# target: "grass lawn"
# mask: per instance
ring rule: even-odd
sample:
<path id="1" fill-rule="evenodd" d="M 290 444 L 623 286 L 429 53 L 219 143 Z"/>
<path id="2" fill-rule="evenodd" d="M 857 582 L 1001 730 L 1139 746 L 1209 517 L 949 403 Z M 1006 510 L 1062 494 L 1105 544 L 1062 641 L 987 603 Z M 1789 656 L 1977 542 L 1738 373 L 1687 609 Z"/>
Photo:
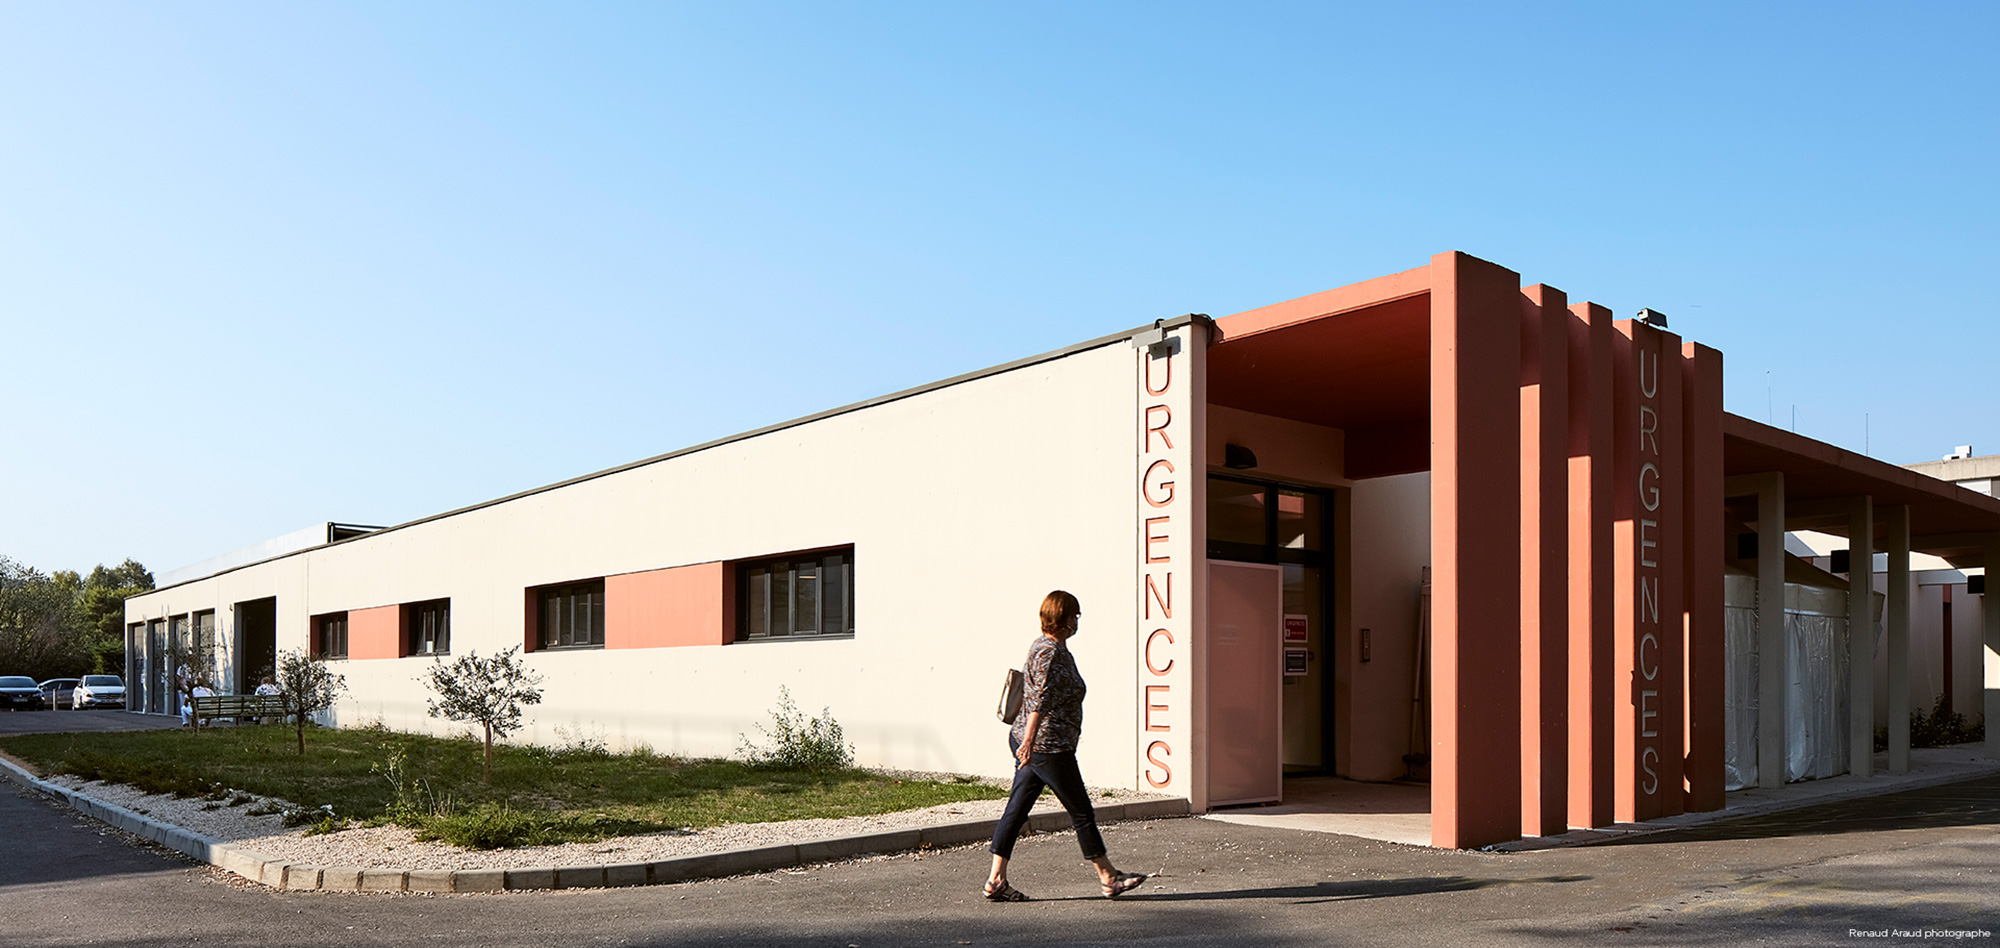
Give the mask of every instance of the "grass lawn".
<path id="1" fill-rule="evenodd" d="M 724 760 L 681 759 L 648 753 L 612 754 L 592 745 L 563 748 L 496 746 L 491 786 L 481 782 L 482 748 L 476 740 L 439 738 L 373 728 L 308 730 L 306 754 L 298 755 L 289 724 L 178 731 L 18 735 L 0 739 L 0 748 L 48 772 L 126 784 L 148 791 L 223 799 L 235 790 L 288 800 L 303 809 L 287 822 L 301 822 L 325 805 L 341 818 L 409 826 L 424 836 L 475 848 L 596 840 L 615 836 L 734 823 L 866 815 L 1005 795 L 1005 790 L 968 779 L 942 782 L 902 779 L 851 768 L 815 774 Z"/>

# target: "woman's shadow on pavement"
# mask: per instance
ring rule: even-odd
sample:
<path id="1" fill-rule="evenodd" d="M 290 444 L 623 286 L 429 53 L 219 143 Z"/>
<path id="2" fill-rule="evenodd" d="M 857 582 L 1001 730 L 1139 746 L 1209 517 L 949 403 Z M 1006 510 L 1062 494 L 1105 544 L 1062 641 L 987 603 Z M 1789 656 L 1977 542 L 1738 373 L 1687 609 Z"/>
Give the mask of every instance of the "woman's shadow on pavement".
<path id="1" fill-rule="evenodd" d="M 1149 894 L 1137 892 L 1119 897 L 1119 901 L 1141 901 L 1152 902 L 1251 899 L 1290 899 L 1298 905 L 1466 891 L 1513 885 L 1570 883 L 1590 880 L 1587 875 L 1561 875 L 1522 879 L 1452 876 L 1324 882 L 1295 886 L 1266 887 L 1205 892 L 1184 892 Z M 1096 896 L 1071 896 L 1036 901 L 1094 900 Z"/>

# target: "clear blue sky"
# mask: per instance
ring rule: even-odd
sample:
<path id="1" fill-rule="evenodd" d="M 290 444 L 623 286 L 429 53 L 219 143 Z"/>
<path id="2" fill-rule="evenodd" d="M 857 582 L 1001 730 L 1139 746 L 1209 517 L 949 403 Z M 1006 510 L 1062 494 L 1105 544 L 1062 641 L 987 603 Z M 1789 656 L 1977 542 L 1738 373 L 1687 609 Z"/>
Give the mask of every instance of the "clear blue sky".
<path id="1" fill-rule="evenodd" d="M 137 557 L 157 572 L 323 520 L 396 523 L 1191 311 L 1221 315 L 1422 264 L 1435 252 L 1463 249 L 1626 315 L 1645 305 L 1668 312 L 1676 331 L 1725 351 L 1730 409 L 1844 445 L 1899 463 L 1935 458 L 1961 443 L 2000 453 L 1992 394 L 2000 5 L 1982 3 L 1741 5 L 913 4 L 2 3 L 0 22 L 0 553 L 48 570 Z"/>

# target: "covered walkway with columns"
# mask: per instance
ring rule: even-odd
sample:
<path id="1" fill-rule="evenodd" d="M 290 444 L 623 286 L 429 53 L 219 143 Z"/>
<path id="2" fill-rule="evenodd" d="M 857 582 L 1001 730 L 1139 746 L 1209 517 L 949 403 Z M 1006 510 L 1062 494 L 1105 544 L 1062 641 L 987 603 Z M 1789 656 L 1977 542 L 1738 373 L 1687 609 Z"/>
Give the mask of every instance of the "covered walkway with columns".
<path id="1" fill-rule="evenodd" d="M 1723 421 L 1726 511 L 1738 545 L 1747 552 L 1753 542 L 1759 593 L 1756 622 L 1759 654 L 1782 655 L 1785 649 L 1783 596 L 1762 595 L 1763 590 L 1782 589 L 1785 581 L 1784 534 L 1789 531 L 1812 530 L 1848 538 L 1848 723 L 1850 772 L 1868 777 L 1874 768 L 1874 636 L 1852 631 L 1873 629 L 1874 557 L 1880 551 L 1887 561 L 1883 624 L 1887 679 L 1888 769 L 1894 774 L 1908 771 L 1910 756 L 1908 671 L 1914 588 L 1909 570 L 1912 551 L 1939 556 L 1960 569 L 2000 564 L 2000 499 L 1735 415 L 1726 415 Z M 1767 762 L 1785 758 L 1785 664 L 1766 661 L 1758 672 L 1758 758 Z M 1990 724 L 2000 712 L 2000 608 L 1983 608 L 1986 756 L 2000 760 L 2000 735 Z M 1759 767 L 1758 785 L 1768 789 L 1784 783 L 1783 767 Z"/>

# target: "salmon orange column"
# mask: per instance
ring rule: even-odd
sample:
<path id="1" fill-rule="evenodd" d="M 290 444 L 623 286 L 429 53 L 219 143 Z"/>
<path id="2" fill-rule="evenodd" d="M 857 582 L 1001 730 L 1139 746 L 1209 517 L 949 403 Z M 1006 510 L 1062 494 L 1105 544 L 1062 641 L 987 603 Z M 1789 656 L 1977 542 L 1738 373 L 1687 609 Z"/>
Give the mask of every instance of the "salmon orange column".
<path id="1" fill-rule="evenodd" d="M 1723 588 L 1725 536 L 1723 517 L 1723 360 L 1720 351 L 1695 343 L 1682 345 L 1685 552 L 1683 634 L 1685 655 L 1684 764 L 1684 808 L 1691 811 L 1716 811 L 1724 806 L 1725 639 Z"/>
<path id="2" fill-rule="evenodd" d="M 1569 547 L 1568 652 L 1568 821 L 1572 826 L 1595 827 L 1613 823 L 1611 641 L 1613 621 L 1612 499 L 1613 321 L 1611 311 L 1594 303 L 1572 305 L 1568 322 L 1568 448 Z"/>
<path id="3" fill-rule="evenodd" d="M 1681 656 L 1684 541 L 1679 340 L 1671 334 L 1634 320 L 1616 322 L 1613 392 L 1614 519 L 1613 524 L 1614 602 L 1611 682 L 1620 692 L 1614 694 L 1614 814 L 1619 821 L 1646 820 L 1682 811 Z"/>
<path id="4" fill-rule="evenodd" d="M 1563 291 L 1538 284 L 1521 291 L 1520 473 L 1521 620 L 1520 629 L 1522 795 L 1521 832 L 1525 835 L 1554 835 L 1567 830 L 1568 515 L 1567 466 L 1569 428 L 1567 302 Z"/>
<path id="5" fill-rule="evenodd" d="M 1520 640 L 1520 292 L 1517 274 L 1487 262 L 1456 252 L 1433 256 L 1430 322 L 1432 627 L 1432 840 L 1439 847 L 1466 848 L 1519 838 L 1521 825 Z"/>

